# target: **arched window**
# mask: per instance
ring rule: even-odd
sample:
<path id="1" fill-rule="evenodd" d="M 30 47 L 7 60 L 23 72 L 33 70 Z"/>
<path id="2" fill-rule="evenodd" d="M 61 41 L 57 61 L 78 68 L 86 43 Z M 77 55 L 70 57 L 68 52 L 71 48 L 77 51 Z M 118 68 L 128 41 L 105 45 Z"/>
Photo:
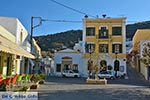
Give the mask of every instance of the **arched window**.
<path id="1" fill-rule="evenodd" d="M 101 60 L 100 63 L 100 71 L 106 71 L 107 67 L 107 61 L 105 60 Z"/>

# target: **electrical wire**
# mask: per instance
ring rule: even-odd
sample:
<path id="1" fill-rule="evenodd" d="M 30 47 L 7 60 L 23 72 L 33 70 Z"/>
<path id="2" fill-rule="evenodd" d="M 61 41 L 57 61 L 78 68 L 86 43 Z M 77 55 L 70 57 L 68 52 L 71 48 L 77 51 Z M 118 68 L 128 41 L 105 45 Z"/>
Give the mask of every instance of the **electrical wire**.
<path id="1" fill-rule="evenodd" d="M 58 20 L 46 19 L 42 19 L 42 21 L 46 21 L 55 22 L 64 22 L 77 23 L 82 23 L 82 21 L 69 20 Z"/>
<path id="2" fill-rule="evenodd" d="M 81 11 L 68 6 L 54 0 L 49 0 L 59 5 L 71 10 L 79 13 L 85 15 L 95 18 L 97 18 L 97 17 L 86 13 Z"/>
<path id="3" fill-rule="evenodd" d="M 41 21 L 50 21 L 50 22 L 70 22 L 70 23 L 83 23 L 83 21 L 82 20 L 55 20 L 55 19 L 41 19 Z M 119 24 L 119 23 L 115 23 L 115 22 L 106 22 L 106 23 L 103 22 L 87 22 L 87 23 L 97 23 L 98 24 L 99 23 L 99 24 L 106 24 L 106 23 L 108 24 L 108 23 L 112 24 L 112 23 Z M 137 22 L 137 21 L 127 21 L 122 23 L 128 23 L 128 22 Z M 120 23 L 121 24 L 121 23 Z"/>

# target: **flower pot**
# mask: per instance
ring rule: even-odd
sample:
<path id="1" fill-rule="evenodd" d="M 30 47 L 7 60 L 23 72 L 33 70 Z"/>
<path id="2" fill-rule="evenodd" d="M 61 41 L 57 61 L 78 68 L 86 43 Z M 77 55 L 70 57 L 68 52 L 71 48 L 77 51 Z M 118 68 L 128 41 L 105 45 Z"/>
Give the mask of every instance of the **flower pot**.
<path id="1" fill-rule="evenodd" d="M 39 88 L 39 85 L 37 84 L 33 84 L 35 85 L 31 85 L 30 89 L 35 89 Z"/>
<path id="2" fill-rule="evenodd" d="M 45 80 L 41 80 L 40 82 L 39 80 L 39 84 L 44 84 Z"/>

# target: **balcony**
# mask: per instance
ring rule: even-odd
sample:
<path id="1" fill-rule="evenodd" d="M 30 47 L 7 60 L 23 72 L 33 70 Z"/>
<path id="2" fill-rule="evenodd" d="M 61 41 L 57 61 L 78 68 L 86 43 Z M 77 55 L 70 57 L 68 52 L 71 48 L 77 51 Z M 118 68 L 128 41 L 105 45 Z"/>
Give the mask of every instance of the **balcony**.
<path id="1" fill-rule="evenodd" d="M 96 39 L 99 40 L 110 40 L 108 41 L 112 40 L 112 36 L 107 34 L 105 35 L 100 35 L 100 34 L 96 36 Z"/>

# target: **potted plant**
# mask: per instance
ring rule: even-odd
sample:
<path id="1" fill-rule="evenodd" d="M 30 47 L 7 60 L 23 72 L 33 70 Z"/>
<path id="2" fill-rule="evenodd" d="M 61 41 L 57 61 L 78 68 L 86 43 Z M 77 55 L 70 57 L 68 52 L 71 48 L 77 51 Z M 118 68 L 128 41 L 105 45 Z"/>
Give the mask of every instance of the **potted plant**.
<path id="1" fill-rule="evenodd" d="M 32 80 L 35 84 L 31 86 L 31 89 L 37 89 L 39 86 L 39 82 L 41 79 L 40 75 L 38 74 L 34 74 L 32 78 L 31 77 L 31 82 Z"/>
<path id="2" fill-rule="evenodd" d="M 44 84 L 46 77 L 46 76 L 43 72 L 41 75 L 40 73 L 41 81 L 40 79 L 39 84 Z"/>
<path id="3" fill-rule="evenodd" d="M 110 65 L 106 66 L 109 68 L 107 69 L 111 71 L 112 70 L 112 66 Z"/>
<path id="4" fill-rule="evenodd" d="M 25 91 L 26 92 L 30 90 L 30 86 L 25 85 L 24 87 L 23 85 L 22 91 Z"/>
<path id="5" fill-rule="evenodd" d="M 7 90 L 6 85 L 5 83 L 1 84 L 0 85 L 0 91 L 6 91 Z"/>

